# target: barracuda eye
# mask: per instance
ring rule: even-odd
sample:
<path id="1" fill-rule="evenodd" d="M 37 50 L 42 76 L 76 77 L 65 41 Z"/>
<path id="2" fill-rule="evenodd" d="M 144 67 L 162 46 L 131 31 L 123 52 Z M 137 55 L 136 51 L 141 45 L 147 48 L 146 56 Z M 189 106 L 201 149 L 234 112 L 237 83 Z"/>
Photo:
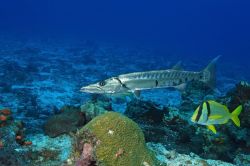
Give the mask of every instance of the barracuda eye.
<path id="1" fill-rule="evenodd" d="M 100 86 L 105 86 L 106 84 L 106 82 L 104 81 L 102 81 L 100 82 L 99 83 Z"/>

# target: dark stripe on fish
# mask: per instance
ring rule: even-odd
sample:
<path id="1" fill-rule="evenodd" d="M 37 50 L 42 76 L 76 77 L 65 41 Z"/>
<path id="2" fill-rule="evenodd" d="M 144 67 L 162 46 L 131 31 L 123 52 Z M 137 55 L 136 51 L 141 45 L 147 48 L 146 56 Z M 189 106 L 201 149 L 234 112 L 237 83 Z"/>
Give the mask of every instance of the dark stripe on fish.
<path id="1" fill-rule="evenodd" d="M 206 102 L 207 112 L 207 121 L 210 116 L 211 112 L 211 110 L 209 102 Z"/>
<path id="2" fill-rule="evenodd" d="M 155 80 L 155 85 L 157 88 L 158 84 L 158 80 Z"/>
<path id="3" fill-rule="evenodd" d="M 201 116 L 203 108 L 203 103 L 202 103 L 199 108 L 195 121 L 198 122 Z"/>
<path id="4" fill-rule="evenodd" d="M 114 77 L 122 86 L 123 87 L 127 89 L 129 89 L 118 77 Z"/>

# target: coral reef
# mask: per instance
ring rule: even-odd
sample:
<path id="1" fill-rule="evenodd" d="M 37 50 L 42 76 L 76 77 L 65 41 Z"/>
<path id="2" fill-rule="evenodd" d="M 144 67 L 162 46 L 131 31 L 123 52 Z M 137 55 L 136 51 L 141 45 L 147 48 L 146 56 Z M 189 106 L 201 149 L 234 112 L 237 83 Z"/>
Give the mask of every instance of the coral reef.
<path id="1" fill-rule="evenodd" d="M 192 151 L 197 153 L 201 153 L 203 147 L 194 146 L 197 144 L 197 140 L 201 140 L 195 134 L 195 130 L 193 126 L 189 124 L 187 118 L 189 115 L 182 113 L 178 108 L 172 107 L 160 107 L 154 103 L 145 101 L 137 101 L 131 101 L 128 105 L 125 114 L 138 123 L 142 130 L 145 136 L 146 142 L 160 142 L 167 146 L 170 149 L 176 149 L 178 152 L 185 153 Z M 154 136 L 157 135 L 157 137 Z"/>
<path id="2" fill-rule="evenodd" d="M 147 149 L 142 131 L 140 129 L 137 124 L 128 118 L 118 113 L 112 112 L 108 112 L 95 118 L 91 121 L 78 132 L 76 137 L 81 137 L 81 145 L 82 149 L 76 148 L 75 157 L 82 158 L 90 158 L 82 155 L 83 154 L 89 154 L 84 147 L 94 153 L 91 158 L 94 157 L 97 164 L 98 165 L 116 166 L 117 165 L 133 165 L 137 166 L 143 165 L 147 166 L 148 165 L 158 165 L 158 161 L 156 159 L 154 155 L 151 151 Z"/>
<path id="3" fill-rule="evenodd" d="M 25 127 L 22 121 L 17 121 L 12 118 L 10 109 L 2 109 L 0 112 L 1 116 L 6 117 L 0 121 L 1 126 L 0 129 L 0 136 L 1 148 L 5 148 L 6 147 L 10 148 L 17 147 L 20 145 L 22 146 L 31 145 L 32 143 L 31 141 L 27 141 L 25 137 L 26 137 L 25 132 Z"/>
<path id="4" fill-rule="evenodd" d="M 165 108 L 160 108 L 155 104 L 151 102 L 148 102 L 140 100 L 133 100 L 127 104 L 127 108 L 125 112 L 123 113 L 132 119 L 138 122 L 145 122 L 160 123 L 163 121 L 164 115 L 168 110 L 164 107 Z"/>
<path id="5" fill-rule="evenodd" d="M 129 101 L 109 95 L 105 96 L 84 94 L 79 92 L 79 87 L 111 76 L 136 71 L 171 68 L 177 57 L 165 57 L 165 52 L 163 58 L 155 58 L 159 53 L 153 50 L 138 48 L 126 48 L 116 45 L 111 45 L 103 43 L 99 45 L 92 41 L 81 42 L 73 44 L 61 41 L 38 41 L 32 40 L 19 42 L 14 40 L 9 41 L 0 39 L 1 44 L 0 53 L 0 90 L 1 94 L 0 101 L 0 136 L 0 151 L 1 165 L 60 165 L 70 157 L 72 135 L 62 134 L 73 132 L 99 115 L 105 114 L 109 111 L 116 111 L 123 112 L 138 124 L 143 131 L 146 142 L 162 143 L 169 152 L 162 155 L 167 157 L 165 165 L 179 163 L 183 165 L 194 164 L 209 164 L 209 159 L 223 160 L 240 165 L 249 165 L 250 139 L 250 90 L 249 83 L 243 81 L 234 86 L 239 80 L 234 76 L 233 71 L 242 78 L 249 80 L 249 73 L 243 73 L 243 66 L 236 66 L 225 67 L 223 62 L 220 66 L 224 73 L 218 77 L 218 88 L 221 94 L 216 93 L 201 82 L 193 82 L 188 85 L 185 93 L 170 89 L 158 89 L 151 91 L 144 91 L 139 101 L 133 98 Z M 241 103 L 244 108 L 240 115 L 241 127 L 237 128 L 230 123 L 223 125 L 218 125 L 218 132 L 216 136 L 203 126 L 191 124 L 190 118 L 194 110 L 202 101 L 209 99 L 215 100 L 228 106 L 231 111 Z M 88 124 L 80 136 L 74 136 L 75 140 L 73 144 L 78 154 L 75 160 L 69 161 L 84 165 L 85 163 L 94 165 L 98 164 L 97 159 L 97 148 L 100 143 L 98 140 L 103 137 L 95 134 L 97 129 L 87 129 Z M 117 162 L 124 159 L 128 153 L 125 148 L 119 146 L 113 150 L 108 152 L 112 153 L 110 158 Z M 110 136 L 109 142 L 106 138 L 102 145 L 110 146 L 112 136 L 116 136 L 114 130 L 103 130 Z M 136 146 L 129 136 L 121 134 L 123 138 L 121 142 Z M 202 67 L 205 62 L 193 63 L 188 59 L 190 68 Z M 53 138 L 44 135 L 42 126 L 49 119 L 46 130 Z M 119 126 L 123 123 L 116 124 L 114 120 L 109 121 L 115 125 Z M 190 155 L 190 151 L 200 156 Z M 180 162 L 181 158 L 188 163 Z M 126 131 L 133 136 L 131 130 Z M 156 153 L 158 148 L 152 148 Z M 6 109 L 1 108 L 11 108 L 10 112 Z M 141 58 L 143 54 L 146 58 Z"/>
<path id="6" fill-rule="evenodd" d="M 224 162 L 219 160 L 215 160 L 205 159 L 201 158 L 193 153 L 188 154 L 180 154 L 173 150 L 170 151 L 166 149 L 163 145 L 160 144 L 148 143 L 148 147 L 153 150 L 157 153 L 157 158 L 161 161 L 162 165 L 173 166 L 233 166 L 233 164 Z"/>
<path id="7" fill-rule="evenodd" d="M 82 126 L 86 123 L 85 114 L 81 112 L 81 111 L 80 107 L 79 107 L 66 106 L 61 109 L 61 113 L 53 116 L 50 118 L 48 120 L 44 126 L 44 128 L 45 134 L 49 135 L 51 137 L 55 137 L 66 133 L 75 132 L 77 129 L 78 128 Z"/>
<path id="8" fill-rule="evenodd" d="M 11 115 L 12 113 L 10 109 L 1 109 L 0 112 L 0 127 L 4 127 L 5 126 L 9 123 L 10 123 L 11 119 L 12 121 L 12 116 Z"/>
<path id="9" fill-rule="evenodd" d="M 125 114 L 137 122 L 143 131 L 147 142 L 162 143 L 168 150 L 174 150 L 178 153 L 188 154 L 192 152 L 205 159 L 223 160 L 227 162 L 233 163 L 236 155 L 240 153 L 248 153 L 250 144 L 249 139 L 249 124 L 248 126 L 249 118 L 249 99 L 247 96 L 249 92 L 248 88 L 249 88 L 248 84 L 241 82 L 227 95 L 218 99 L 217 95 L 207 87 L 202 84 L 197 83 L 193 83 L 187 87 L 187 91 L 182 94 L 182 103 L 180 106 L 164 107 L 160 107 L 156 104 L 149 101 L 131 101 L 127 106 Z M 203 126 L 192 124 L 190 120 L 194 110 L 204 100 L 209 100 L 207 99 L 216 100 L 229 106 L 230 110 L 235 109 L 240 104 L 244 104 L 244 109 L 240 115 L 241 123 L 241 128 L 235 127 L 231 122 L 227 124 L 218 126 L 220 132 L 215 135 L 209 131 Z M 194 86 L 204 87 L 204 92 L 202 92 L 195 90 Z M 156 134 L 159 137 L 155 137 Z"/>
<path id="10" fill-rule="evenodd" d="M 234 162 L 237 166 L 246 166 L 250 165 L 250 155 L 249 154 L 245 155 L 247 154 L 239 154 L 235 157 Z"/>
<path id="11" fill-rule="evenodd" d="M 25 155 L 26 159 L 29 163 L 28 165 L 34 166 L 39 165 L 43 166 L 44 165 L 49 165 L 53 166 L 60 165 L 69 157 L 72 150 L 72 139 L 70 136 L 66 135 L 62 135 L 55 138 L 51 138 L 42 134 L 37 134 L 33 135 L 30 135 L 26 137 L 31 140 L 32 140 L 33 144 L 29 147 L 25 149 L 21 152 Z"/>
<path id="12" fill-rule="evenodd" d="M 28 164 L 26 161 L 26 160 L 25 156 L 21 153 L 21 154 L 15 151 L 15 149 L 9 148 L 4 148 L 0 149 L 0 165 L 3 166 L 24 166 Z"/>

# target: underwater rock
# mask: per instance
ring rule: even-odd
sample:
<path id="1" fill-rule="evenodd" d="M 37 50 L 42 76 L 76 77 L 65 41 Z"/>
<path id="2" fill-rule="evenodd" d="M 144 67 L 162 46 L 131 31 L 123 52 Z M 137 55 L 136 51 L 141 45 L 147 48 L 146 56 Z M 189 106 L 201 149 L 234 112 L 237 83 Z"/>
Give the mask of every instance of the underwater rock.
<path id="1" fill-rule="evenodd" d="M 26 159 L 24 155 L 17 152 L 15 149 L 11 148 L 3 148 L 1 149 L 0 150 L 0 165 L 3 166 L 23 166 L 27 165 Z"/>
<path id="2" fill-rule="evenodd" d="M 45 123 L 44 128 L 45 133 L 51 137 L 55 137 L 66 133 L 75 132 L 78 128 L 82 126 L 86 123 L 85 114 L 81 112 L 81 111 L 80 107 L 64 106 L 61 110 L 62 113 L 55 115 L 48 119 L 49 120 Z"/>
<path id="3" fill-rule="evenodd" d="M 249 83 L 242 81 L 236 85 L 234 89 L 233 89 L 224 97 L 220 99 L 221 101 L 227 105 L 230 111 L 234 110 L 237 106 L 242 105 L 243 109 L 239 117 L 241 123 L 241 127 L 239 128 L 234 127 L 231 123 L 226 127 L 224 132 L 228 134 L 232 140 L 236 141 L 239 147 L 248 151 L 249 151 L 250 147 L 250 97 L 250 87 Z"/>
<path id="4" fill-rule="evenodd" d="M 96 164 L 99 165 L 110 166 L 125 165 L 142 166 L 140 165 L 149 166 L 158 166 L 159 164 L 154 155 L 146 146 L 143 134 L 141 130 L 135 122 L 124 116 L 118 113 L 112 112 L 108 112 L 95 118 L 91 121 L 85 126 L 76 134 L 77 146 L 76 145 L 73 158 L 78 158 L 77 162 L 81 158 L 94 158 Z M 82 156 L 82 154 L 92 154 L 91 157 Z M 85 146 L 90 151 L 86 152 L 84 149 Z M 82 164 L 78 166 L 83 166 Z"/>
<path id="5" fill-rule="evenodd" d="M 200 104 L 206 97 L 207 96 L 213 96 L 214 94 L 214 93 L 213 89 L 212 89 L 202 82 L 193 81 L 188 84 L 185 90 L 182 94 L 182 98 L 184 102 L 186 100 L 191 103 Z"/>
<path id="6" fill-rule="evenodd" d="M 133 100 L 127 104 L 127 108 L 124 114 L 126 115 L 137 122 L 152 123 L 158 124 L 162 122 L 164 117 L 164 114 L 169 111 L 164 106 L 163 108 L 159 108 L 158 106 L 151 102 L 149 102 L 138 100 Z"/>
<path id="7" fill-rule="evenodd" d="M 6 147 L 10 147 L 15 148 L 20 146 L 16 140 L 16 135 L 19 131 L 23 131 L 23 126 L 21 122 L 14 122 L 13 120 L 13 122 L 5 126 L 0 128 L 0 141 L 2 146 L 0 146 L 4 148 Z"/>
<path id="8" fill-rule="evenodd" d="M 167 134 L 170 138 L 173 134 L 164 126 L 163 122 L 165 115 L 168 111 L 167 107 L 160 108 L 154 103 L 146 101 L 138 100 L 133 100 L 127 104 L 127 108 L 124 114 L 133 120 L 139 125 L 143 132 L 145 137 L 146 141 L 159 142 L 168 142 L 168 141 L 165 137 Z M 155 135 L 159 135 L 156 138 Z M 174 135 L 173 138 L 177 138 Z"/>
<path id="9" fill-rule="evenodd" d="M 166 149 L 162 144 L 147 143 L 148 147 L 155 152 L 156 152 L 157 156 L 157 158 L 161 163 L 162 165 L 173 166 L 234 166 L 233 164 L 224 162 L 219 160 L 212 160 L 208 159 L 208 160 L 202 158 L 197 155 L 193 154 L 195 153 L 183 154 L 177 153 L 176 151 L 172 150 L 171 151 Z"/>
<path id="10" fill-rule="evenodd" d="M 85 103 L 85 104 L 81 106 L 81 112 L 85 114 L 86 120 L 88 122 L 97 116 L 105 113 L 109 111 L 110 107 L 111 107 L 109 102 L 97 101 L 89 101 Z"/>
<path id="11" fill-rule="evenodd" d="M 236 151 L 238 150 L 237 143 L 234 142 L 234 139 L 231 139 L 230 135 L 226 132 L 225 131 L 226 126 L 220 126 L 220 132 L 219 132 L 216 134 L 211 133 L 211 131 L 208 131 L 205 127 L 197 128 L 197 130 L 195 134 L 202 138 L 202 142 L 202 146 L 201 146 L 203 150 L 200 154 L 199 152 L 198 155 L 206 159 L 221 160 L 227 162 L 233 163 L 235 156 Z"/>
<path id="12" fill-rule="evenodd" d="M 185 114 L 185 112 L 174 107 L 170 107 L 168 108 L 164 107 L 159 109 L 155 104 L 151 102 L 141 101 L 131 101 L 128 105 L 127 109 L 125 113 L 129 117 L 138 123 L 142 130 L 144 134 L 145 138 L 147 142 L 159 142 L 165 145 L 170 149 L 175 149 L 181 153 L 187 153 L 190 151 L 197 153 L 202 153 L 202 146 L 196 146 L 197 143 L 203 143 L 202 139 L 195 135 L 195 128 L 188 123 L 190 118 L 188 114 Z M 154 136 L 157 135 L 157 137 Z"/>
<path id="13" fill-rule="evenodd" d="M 163 144 L 170 149 L 175 149 L 178 153 L 182 153 L 186 154 L 190 152 L 191 151 L 197 154 L 203 153 L 202 152 L 202 146 L 195 146 L 198 144 L 202 145 L 204 143 L 202 135 L 195 135 L 196 131 L 194 126 L 193 125 L 189 123 L 189 120 L 190 116 L 185 112 L 177 108 L 169 107 L 169 111 L 164 116 L 163 125 L 165 129 L 165 140 L 161 141 L 154 141 L 155 142 L 159 142 Z M 152 141 L 148 140 L 151 142 L 154 142 Z"/>
<path id="14" fill-rule="evenodd" d="M 234 161 L 236 165 L 243 166 L 249 166 L 250 164 L 250 155 L 248 154 L 249 155 L 243 154 L 239 154 L 235 157 Z"/>
<path id="15" fill-rule="evenodd" d="M 229 109 L 231 108 L 232 110 L 235 106 L 236 107 L 241 104 L 244 103 L 248 102 L 250 99 L 250 84 L 246 82 L 242 81 L 236 85 L 236 87 L 229 92 L 228 93 L 226 96 L 227 99 L 228 97 L 229 104 L 228 102 Z"/>
<path id="16" fill-rule="evenodd" d="M 25 153 L 23 152 L 27 159 L 25 160 L 29 162 L 29 165 L 35 166 L 39 165 L 40 166 L 57 166 L 62 165 L 65 160 L 69 157 L 71 152 L 72 152 L 72 139 L 70 136 L 66 135 L 62 135 L 55 138 L 51 138 L 48 136 L 43 135 L 45 134 L 31 134 L 33 135 L 29 135 L 26 137 L 34 143 L 28 148 L 24 149 L 20 149 L 21 151 L 25 151 Z"/>
<path id="17" fill-rule="evenodd" d="M 14 121 L 12 117 L 12 113 L 10 109 L 4 109 L 0 110 L 0 137 L 1 147 L 18 147 L 18 145 L 22 145 L 21 146 L 25 145 L 32 144 L 32 142 L 26 140 L 25 137 L 25 130 L 23 122 L 19 121 Z"/>

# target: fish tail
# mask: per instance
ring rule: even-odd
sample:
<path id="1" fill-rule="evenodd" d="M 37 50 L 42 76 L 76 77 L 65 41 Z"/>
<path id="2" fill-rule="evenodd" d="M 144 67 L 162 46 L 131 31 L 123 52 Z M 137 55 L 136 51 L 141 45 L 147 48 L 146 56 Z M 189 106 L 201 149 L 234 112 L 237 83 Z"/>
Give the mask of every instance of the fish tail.
<path id="1" fill-rule="evenodd" d="M 207 84 L 210 88 L 214 89 L 216 85 L 216 63 L 221 56 L 220 55 L 218 56 L 211 61 L 208 65 L 202 72 L 202 74 L 203 76 L 201 81 Z"/>
<path id="2" fill-rule="evenodd" d="M 231 118 L 235 125 L 239 127 L 240 127 L 240 122 L 239 117 L 238 117 L 242 110 L 242 105 L 238 106 L 231 114 Z"/>

